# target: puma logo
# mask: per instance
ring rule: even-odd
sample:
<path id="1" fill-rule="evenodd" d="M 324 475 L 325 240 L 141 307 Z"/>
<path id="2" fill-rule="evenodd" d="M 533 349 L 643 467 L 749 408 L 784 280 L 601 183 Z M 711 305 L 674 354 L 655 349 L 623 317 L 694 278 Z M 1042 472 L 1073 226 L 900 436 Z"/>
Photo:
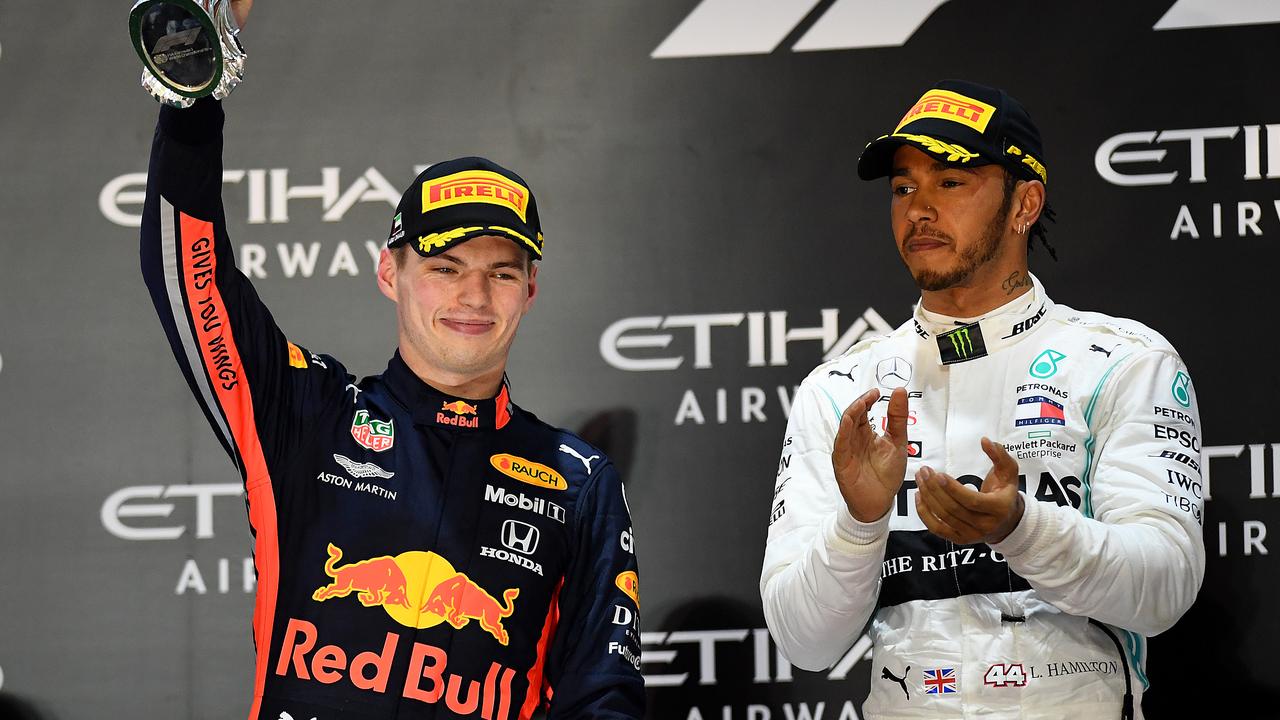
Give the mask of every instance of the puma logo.
<path id="1" fill-rule="evenodd" d="M 1112 348 L 1112 350 L 1107 350 L 1095 344 L 1090 346 L 1090 351 L 1102 353 L 1109 357 L 1111 355 L 1115 348 Z"/>
<path id="2" fill-rule="evenodd" d="M 601 457 L 598 455 L 593 455 L 588 458 L 584 457 L 571 447 L 565 444 L 560 444 L 559 450 L 580 460 L 584 465 L 588 474 L 591 474 L 591 462 Z"/>
<path id="3" fill-rule="evenodd" d="M 856 382 L 852 375 L 852 370 L 857 368 L 856 364 L 855 366 L 851 367 L 849 372 L 842 372 L 831 370 L 828 373 L 828 377 L 837 376 L 842 376 L 848 378 L 852 382 Z"/>
<path id="4" fill-rule="evenodd" d="M 902 677 L 898 677 L 891 672 L 887 667 L 882 667 L 882 674 L 881 679 L 885 679 L 893 681 L 899 684 L 903 690 L 909 701 L 910 697 L 906 684 L 906 678 L 909 673 L 911 666 L 907 666 Z"/>

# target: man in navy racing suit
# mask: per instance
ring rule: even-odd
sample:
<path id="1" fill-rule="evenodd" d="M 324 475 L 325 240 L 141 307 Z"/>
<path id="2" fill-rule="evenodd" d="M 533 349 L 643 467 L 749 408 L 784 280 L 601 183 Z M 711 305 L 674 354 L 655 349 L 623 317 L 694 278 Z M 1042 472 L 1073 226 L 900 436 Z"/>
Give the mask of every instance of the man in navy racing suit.
<path id="1" fill-rule="evenodd" d="M 629 514 L 618 473 L 601 451 L 513 404 L 504 371 L 517 326 L 534 301 L 543 242 L 535 199 L 521 177 L 482 158 L 463 158 L 431 166 L 416 178 L 400 203 L 377 273 L 379 289 L 396 303 L 399 347 L 383 373 L 357 381 L 337 359 L 290 342 L 234 263 L 220 197 L 223 109 L 208 98 L 185 110 L 162 107 L 151 155 L 141 245 L 143 275 L 178 363 L 204 413 L 244 479 L 258 581 L 253 626 L 257 660 L 251 718 L 471 718 L 517 720 L 544 708 L 549 718 L 640 718 L 644 702 L 638 631 L 638 579 Z"/>
<path id="2" fill-rule="evenodd" d="M 871 691 L 863 710 L 866 718 L 1140 718 L 1147 638 L 1170 627 L 1193 603 L 1204 574 L 1199 416 L 1190 375 L 1170 343 L 1140 323 L 1055 304 L 1028 268 L 1028 237 L 1041 237 L 1047 172 L 1038 132 L 1021 104 L 998 89 L 946 80 L 924 93 L 893 132 L 869 144 L 858 163 L 863 180 L 890 176 L 892 225 L 899 252 L 923 295 L 912 319 L 887 336 L 866 340 L 810 373 L 797 393 L 789 419 L 760 584 L 766 619 L 783 653 L 798 667 L 819 671 L 839 659 L 865 630 L 872 641 Z"/>

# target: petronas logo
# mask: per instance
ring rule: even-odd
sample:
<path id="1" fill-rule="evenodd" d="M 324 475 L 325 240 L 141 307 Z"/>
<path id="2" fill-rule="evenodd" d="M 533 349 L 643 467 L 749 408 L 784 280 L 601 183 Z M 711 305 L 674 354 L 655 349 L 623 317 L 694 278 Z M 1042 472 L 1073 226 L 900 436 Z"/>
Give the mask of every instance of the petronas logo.
<path id="1" fill-rule="evenodd" d="M 1039 379 L 1047 379 L 1055 375 L 1058 371 L 1058 362 L 1067 358 L 1064 354 L 1052 349 L 1046 349 L 1033 360 L 1029 368 L 1030 375 Z"/>
<path id="2" fill-rule="evenodd" d="M 1189 391 L 1190 379 L 1185 373 L 1179 371 L 1176 376 L 1171 388 L 1172 395 L 1177 403 L 1185 408 L 1190 408 L 1191 402 Z"/>

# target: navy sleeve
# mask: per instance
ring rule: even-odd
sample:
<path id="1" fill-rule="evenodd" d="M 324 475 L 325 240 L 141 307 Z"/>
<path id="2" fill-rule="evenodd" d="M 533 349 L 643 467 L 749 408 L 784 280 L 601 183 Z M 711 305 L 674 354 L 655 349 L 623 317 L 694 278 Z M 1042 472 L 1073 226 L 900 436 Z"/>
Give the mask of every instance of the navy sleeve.
<path id="1" fill-rule="evenodd" d="M 249 490 L 270 480 L 273 471 L 304 440 L 307 412 L 324 389 L 341 394 L 347 376 L 335 360 L 318 357 L 287 341 L 246 277 L 236 268 L 221 201 L 223 111 L 219 102 L 204 98 L 188 109 L 162 107 L 151 153 L 140 245 L 142 273 L 179 367 L 221 444 L 235 461 Z"/>
<path id="2" fill-rule="evenodd" d="M 632 527 L 621 482 L 612 464 L 607 461 L 598 468 L 593 482 L 584 490 L 577 516 L 579 542 L 559 596 L 559 623 L 547 658 L 549 707 L 548 720 L 643 718 L 645 701 L 644 684 L 640 669 L 639 582 Z"/>

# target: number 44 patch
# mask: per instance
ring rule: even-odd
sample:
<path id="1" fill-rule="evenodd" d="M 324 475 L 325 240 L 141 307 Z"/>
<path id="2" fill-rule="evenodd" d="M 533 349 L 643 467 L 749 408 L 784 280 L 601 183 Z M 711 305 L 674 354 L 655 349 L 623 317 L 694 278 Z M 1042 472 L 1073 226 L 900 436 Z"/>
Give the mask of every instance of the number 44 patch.
<path id="1" fill-rule="evenodd" d="M 1000 688 L 1007 687 L 1025 687 L 1027 678 L 1022 664 L 994 664 L 989 667 L 984 677 L 984 685 Z"/>

